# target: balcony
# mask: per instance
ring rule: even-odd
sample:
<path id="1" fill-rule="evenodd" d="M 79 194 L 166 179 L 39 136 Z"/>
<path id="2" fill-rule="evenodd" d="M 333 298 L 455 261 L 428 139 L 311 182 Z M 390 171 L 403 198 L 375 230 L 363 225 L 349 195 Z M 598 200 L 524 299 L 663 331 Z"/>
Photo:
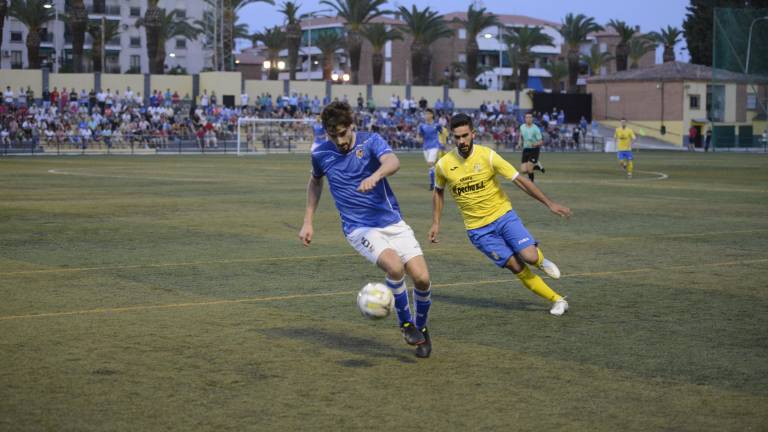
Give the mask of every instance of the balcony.
<path id="1" fill-rule="evenodd" d="M 88 15 L 102 15 L 121 16 L 121 7 L 118 5 L 104 5 L 95 4 L 87 7 Z"/>

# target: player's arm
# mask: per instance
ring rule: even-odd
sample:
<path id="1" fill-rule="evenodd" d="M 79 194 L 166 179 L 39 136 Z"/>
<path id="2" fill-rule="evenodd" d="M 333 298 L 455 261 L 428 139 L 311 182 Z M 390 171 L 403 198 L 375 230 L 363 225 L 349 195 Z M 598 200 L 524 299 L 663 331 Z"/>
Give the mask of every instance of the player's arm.
<path id="1" fill-rule="evenodd" d="M 566 217 L 567 218 L 571 216 L 571 211 L 570 209 L 555 202 L 550 199 L 532 182 L 525 176 L 518 175 L 513 181 L 518 187 L 530 196 L 547 206 L 552 212 L 562 217 Z"/>
<path id="2" fill-rule="evenodd" d="M 316 211 L 321 195 L 323 187 L 323 178 L 311 175 L 307 186 L 307 198 L 306 207 L 303 225 L 300 231 L 299 237 L 306 248 L 311 243 L 313 235 L 313 217 Z"/>
<path id="3" fill-rule="evenodd" d="M 362 181 L 357 189 L 360 192 L 367 192 L 373 189 L 380 180 L 395 173 L 399 170 L 400 164 L 399 160 L 393 152 L 388 152 L 379 157 L 381 165 L 373 174 Z"/>
<path id="4" fill-rule="evenodd" d="M 433 192 L 432 199 L 432 224 L 428 236 L 429 240 L 433 243 L 438 243 L 439 241 L 437 237 L 439 233 L 439 229 L 441 216 L 444 205 L 444 190 L 440 188 L 436 187 Z"/>

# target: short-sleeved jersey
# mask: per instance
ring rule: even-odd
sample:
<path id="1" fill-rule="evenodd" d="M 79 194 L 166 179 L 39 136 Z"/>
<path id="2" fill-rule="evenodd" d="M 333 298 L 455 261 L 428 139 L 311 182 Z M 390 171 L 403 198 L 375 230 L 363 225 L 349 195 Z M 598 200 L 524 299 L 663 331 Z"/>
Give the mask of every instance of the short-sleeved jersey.
<path id="1" fill-rule="evenodd" d="M 432 124 L 423 123 L 419 125 L 418 129 L 418 133 L 422 136 L 424 140 L 423 145 L 423 149 L 426 150 L 434 148 L 440 148 L 441 145 L 439 139 L 439 135 L 442 128 L 438 123 L 433 122 Z"/>
<path id="2" fill-rule="evenodd" d="M 631 143 L 636 137 L 632 129 L 628 128 L 622 128 L 620 127 L 615 130 L 614 138 L 616 139 L 617 151 L 631 151 Z"/>
<path id="3" fill-rule="evenodd" d="M 312 176 L 317 177 L 327 177 L 330 191 L 340 215 L 344 234 L 348 235 L 357 228 L 370 227 L 384 227 L 399 222 L 402 218 L 397 200 L 386 178 L 379 181 L 374 189 L 365 193 L 358 192 L 357 188 L 363 180 L 373 174 L 381 165 L 379 158 L 385 154 L 393 152 L 391 148 L 378 133 L 356 132 L 355 145 L 347 154 L 340 153 L 335 144 L 329 140 L 316 147 L 312 153 Z"/>
<path id="4" fill-rule="evenodd" d="M 523 148 L 534 148 L 537 143 L 543 140 L 542 134 L 539 128 L 534 123 L 530 127 L 526 124 L 522 124 L 520 127 L 520 134 L 522 138 L 523 144 Z"/>
<path id="5" fill-rule="evenodd" d="M 321 122 L 316 122 L 312 124 L 314 139 L 314 143 L 319 144 L 324 143 L 327 139 L 325 130 Z"/>
<path id="6" fill-rule="evenodd" d="M 497 173 L 508 180 L 514 180 L 518 175 L 518 171 L 509 163 L 490 148 L 479 145 L 474 145 L 472 153 L 466 159 L 461 156 L 456 149 L 448 153 L 439 160 L 436 165 L 436 187 L 440 189 L 448 189 L 454 198 L 462 214 L 466 230 L 479 228 L 490 224 L 513 208 L 497 177 Z"/>

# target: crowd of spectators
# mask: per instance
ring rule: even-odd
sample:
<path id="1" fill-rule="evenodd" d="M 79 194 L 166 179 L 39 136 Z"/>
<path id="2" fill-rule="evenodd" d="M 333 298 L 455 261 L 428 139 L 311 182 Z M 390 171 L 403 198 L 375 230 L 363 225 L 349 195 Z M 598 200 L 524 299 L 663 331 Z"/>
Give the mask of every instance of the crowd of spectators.
<path id="1" fill-rule="evenodd" d="M 37 149 L 54 146 L 80 149 L 126 147 L 160 149 L 182 145 L 201 148 L 215 148 L 236 140 L 238 118 L 245 116 L 278 119 L 305 119 L 308 123 L 319 115 L 323 106 L 332 100 L 293 93 L 289 96 L 279 96 L 263 93 L 252 99 L 247 93 L 240 94 L 237 106 L 226 107 L 215 93 L 204 90 L 194 104 L 189 94 L 180 95 L 176 92 L 155 90 L 146 98 L 129 87 L 123 91 L 107 89 L 98 92 L 55 87 L 37 99 L 30 88 L 14 91 L 8 86 L 3 93 L 3 102 L 0 106 L 0 148 L 31 147 Z M 396 149 L 414 149 L 420 146 L 416 134 L 419 123 L 423 121 L 423 112 L 430 105 L 424 97 L 417 101 L 392 95 L 389 106 L 378 108 L 373 101 L 359 94 L 352 105 L 356 107 L 358 128 L 380 132 Z M 470 112 L 475 118 L 479 142 L 507 148 L 515 147 L 523 112 L 510 102 L 499 101 L 495 103 L 485 102 L 477 109 Z M 554 148 L 578 148 L 587 133 L 586 119 L 576 125 L 565 125 L 564 112 L 555 110 L 551 113 L 534 113 L 535 120 L 545 134 L 545 144 Z M 449 97 L 444 101 L 437 99 L 432 106 L 436 113 L 436 121 L 445 126 L 456 109 Z M 311 142 L 311 127 L 282 123 L 281 128 L 290 128 L 293 140 Z M 262 142 L 251 145 L 268 147 L 281 144 L 270 136 L 245 137 Z M 288 131 L 283 130 L 277 135 L 286 135 Z"/>

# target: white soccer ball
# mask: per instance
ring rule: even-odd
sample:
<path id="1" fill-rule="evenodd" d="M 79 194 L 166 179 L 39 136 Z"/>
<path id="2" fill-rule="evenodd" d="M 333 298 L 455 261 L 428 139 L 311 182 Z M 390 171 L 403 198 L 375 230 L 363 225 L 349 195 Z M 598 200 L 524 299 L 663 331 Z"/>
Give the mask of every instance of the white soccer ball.
<path id="1" fill-rule="evenodd" d="M 394 297 L 391 291 L 385 284 L 379 283 L 367 283 L 359 292 L 357 298 L 357 305 L 362 315 L 370 319 L 381 319 L 387 317 L 394 308 Z"/>

